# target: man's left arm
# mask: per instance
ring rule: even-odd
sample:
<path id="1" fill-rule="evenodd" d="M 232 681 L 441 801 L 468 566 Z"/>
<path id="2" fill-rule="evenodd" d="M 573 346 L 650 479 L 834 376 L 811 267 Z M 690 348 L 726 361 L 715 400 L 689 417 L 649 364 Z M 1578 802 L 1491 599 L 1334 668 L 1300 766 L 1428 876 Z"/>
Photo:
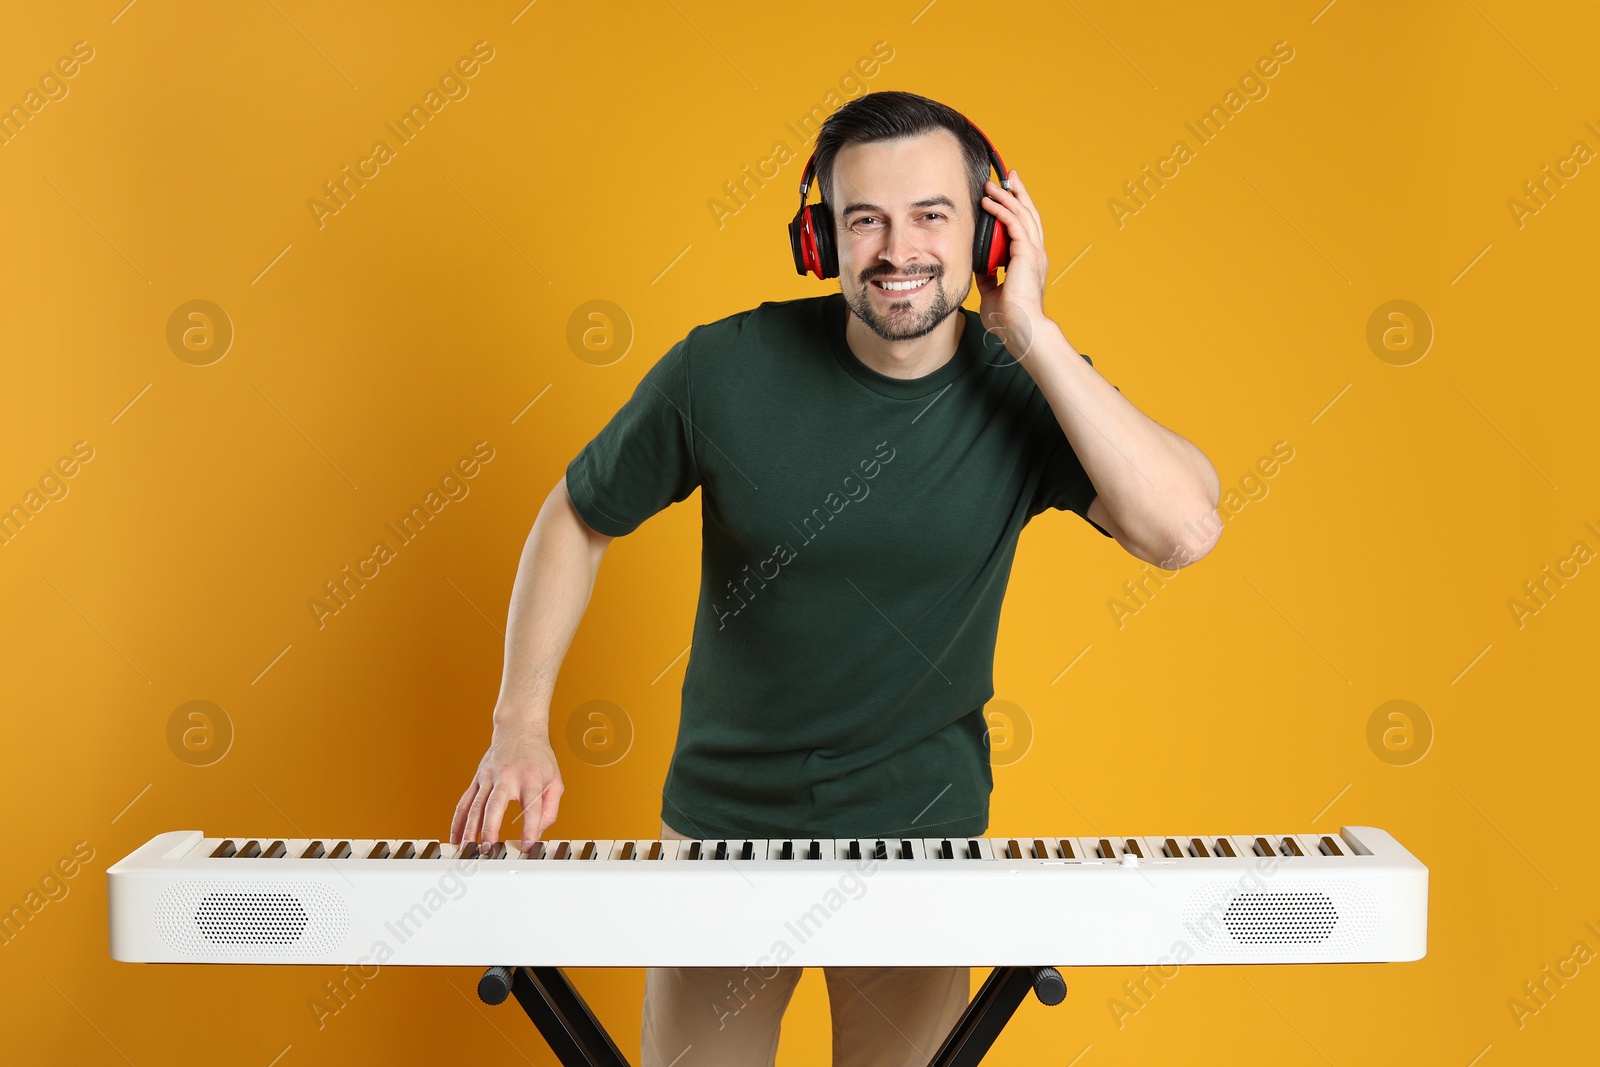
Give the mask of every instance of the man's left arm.
<path id="1" fill-rule="evenodd" d="M 1213 465 L 1196 445 L 1144 415 L 1074 350 L 1057 324 L 1043 315 L 1021 328 L 1028 341 L 1021 361 L 1041 391 L 1098 494 L 1087 515 L 1136 558 L 1166 567 L 1181 567 L 1206 555 L 1219 539 L 1222 525 L 1215 511 L 1220 498 L 1220 483 Z"/>
<path id="2" fill-rule="evenodd" d="M 1195 445 L 1144 415 L 1075 351 L 1058 325 L 1043 313 L 1042 296 L 1048 269 L 1041 218 L 1016 170 L 1009 171 L 1010 190 L 988 180 L 981 205 L 1005 225 L 1010 246 L 1004 284 L 978 273 L 980 316 L 987 329 L 1000 331 L 1002 340 L 1036 382 L 1098 494 L 1087 515 L 1136 558 L 1165 567 L 1180 567 L 1207 555 L 1220 536 L 1222 524 L 1216 512 L 1221 486 L 1212 464 Z"/>

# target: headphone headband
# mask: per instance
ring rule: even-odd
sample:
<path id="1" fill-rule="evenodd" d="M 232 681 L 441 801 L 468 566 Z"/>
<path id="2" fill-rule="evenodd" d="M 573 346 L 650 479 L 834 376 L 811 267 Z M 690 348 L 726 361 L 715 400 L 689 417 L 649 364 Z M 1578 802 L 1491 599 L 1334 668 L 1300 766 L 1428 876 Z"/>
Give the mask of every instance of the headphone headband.
<path id="1" fill-rule="evenodd" d="M 983 139 L 990 165 L 1001 178 L 1001 187 L 1009 191 L 1010 187 L 1008 173 L 999 154 L 990 141 L 977 126 L 969 120 L 965 120 L 972 129 Z M 808 194 L 812 177 L 815 171 L 816 150 L 814 149 L 807 161 L 799 188 L 802 207 Z"/>

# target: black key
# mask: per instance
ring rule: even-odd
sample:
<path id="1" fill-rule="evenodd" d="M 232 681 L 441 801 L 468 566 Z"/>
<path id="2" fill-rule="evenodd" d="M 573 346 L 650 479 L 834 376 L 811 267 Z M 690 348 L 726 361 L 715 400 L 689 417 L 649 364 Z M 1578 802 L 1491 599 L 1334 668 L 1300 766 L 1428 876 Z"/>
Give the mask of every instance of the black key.
<path id="1" fill-rule="evenodd" d="M 662 843 L 658 840 L 652 842 L 646 858 L 649 860 L 659 860 L 662 855 Z"/>
<path id="2" fill-rule="evenodd" d="M 1005 850 L 1005 855 L 1007 859 L 1021 859 L 1021 849 L 1016 839 L 1010 839 Z"/>
<path id="3" fill-rule="evenodd" d="M 399 860 L 414 858 L 415 854 L 414 844 L 410 841 L 406 841 L 394 852 L 393 858 Z"/>
<path id="4" fill-rule="evenodd" d="M 1103 838 L 1098 841 L 1097 851 L 1100 859 L 1109 859 L 1116 858 L 1116 853 L 1108 840 Z"/>
<path id="5" fill-rule="evenodd" d="M 562 840 L 557 846 L 551 858 L 554 860 L 563 860 L 568 858 L 569 854 L 569 842 Z"/>
<path id="6" fill-rule="evenodd" d="M 1263 857 L 1270 856 L 1273 852 L 1273 848 L 1264 837 L 1257 836 L 1254 841 L 1254 850 L 1257 855 Z"/>
<path id="7" fill-rule="evenodd" d="M 812 840 L 809 847 L 808 854 L 808 858 L 812 860 L 820 860 L 820 842 L 816 840 Z"/>
<path id="8" fill-rule="evenodd" d="M 537 860 L 545 857 L 546 845 L 545 841 L 536 841 L 530 850 L 523 858 Z"/>
<path id="9" fill-rule="evenodd" d="M 1061 850 L 1061 858 L 1071 859 L 1076 858 L 1073 846 L 1070 840 L 1066 839 L 1059 839 L 1059 843 Z"/>
<path id="10" fill-rule="evenodd" d="M 689 844 L 687 851 L 687 858 L 691 860 L 696 860 L 701 858 L 701 842 L 694 841 Z"/>
<path id="11" fill-rule="evenodd" d="M 1328 836 L 1323 836 L 1319 843 L 1319 850 L 1323 855 L 1342 856 L 1343 852 L 1339 848 L 1332 838 Z"/>
<path id="12" fill-rule="evenodd" d="M 860 841 L 852 840 L 848 847 L 848 858 L 852 860 L 857 860 L 861 859 Z"/>
<path id="13" fill-rule="evenodd" d="M 283 840 L 278 840 L 273 842 L 266 851 L 262 854 L 262 858 L 280 858 L 286 855 L 286 847 Z"/>
<path id="14" fill-rule="evenodd" d="M 471 859 L 478 858 L 480 854 L 480 846 L 478 842 L 474 841 L 465 841 L 462 846 L 458 858 L 465 859 Z"/>
<path id="15" fill-rule="evenodd" d="M 493 860 L 503 859 L 506 854 L 506 844 L 502 841 L 498 841 L 491 844 L 487 849 L 483 850 L 483 858 Z"/>
<path id="16" fill-rule="evenodd" d="M 330 859 L 339 859 L 348 858 L 352 852 L 350 843 L 347 839 L 346 841 L 340 841 L 329 856 Z"/>
<path id="17" fill-rule="evenodd" d="M 1130 852 L 1140 858 L 1144 858 L 1140 843 L 1134 839 L 1126 839 L 1126 846 L 1123 852 Z"/>
<path id="18" fill-rule="evenodd" d="M 874 858 L 880 860 L 886 860 L 888 857 L 886 841 L 881 840 L 877 840 L 874 851 Z"/>
<path id="19" fill-rule="evenodd" d="M 727 841 L 718 841 L 713 858 L 717 860 L 725 860 L 727 857 Z"/>
<path id="20" fill-rule="evenodd" d="M 793 853 L 793 842 L 785 840 L 782 846 L 780 855 L 780 859 L 785 860 L 790 860 L 794 858 Z"/>
<path id="21" fill-rule="evenodd" d="M 373 847 L 366 858 L 371 859 L 381 859 L 388 858 L 390 854 L 390 848 L 387 842 L 383 841 L 379 841 Z"/>
<path id="22" fill-rule="evenodd" d="M 1281 843 L 1281 849 L 1286 855 L 1299 856 L 1303 856 L 1304 854 L 1296 840 L 1290 837 L 1283 837 Z"/>
<path id="23" fill-rule="evenodd" d="M 977 840 L 969 840 L 967 848 L 967 852 L 968 858 L 977 859 L 981 857 L 981 852 L 979 844 Z"/>
<path id="24" fill-rule="evenodd" d="M 1049 858 L 1048 850 L 1042 839 L 1034 839 L 1032 849 L 1032 858 L 1039 859 Z"/>
<path id="25" fill-rule="evenodd" d="M 1164 840 L 1163 851 L 1165 855 L 1171 858 L 1182 858 L 1183 852 L 1181 848 L 1174 839 L 1169 837 Z"/>
<path id="26" fill-rule="evenodd" d="M 634 858 L 634 843 L 631 841 L 624 843 L 619 852 L 619 859 L 626 860 Z"/>
<path id="27" fill-rule="evenodd" d="M 741 860 L 753 860 L 753 842 L 747 840 L 743 846 L 740 855 Z"/>
<path id="28" fill-rule="evenodd" d="M 237 850 L 235 843 L 230 839 L 221 842 L 211 854 L 211 858 L 226 858 L 234 856 Z"/>
<path id="29" fill-rule="evenodd" d="M 236 854 L 236 858 L 253 858 L 260 855 L 261 849 L 259 842 L 255 840 L 251 840 L 241 847 Z"/>
<path id="30" fill-rule="evenodd" d="M 325 855 L 326 850 L 323 842 L 319 840 L 311 842 L 302 854 L 301 858 L 306 859 L 311 859 L 320 858 Z"/>
<path id="31" fill-rule="evenodd" d="M 589 860 L 595 858 L 596 848 L 593 841 L 587 841 L 577 858 L 581 860 Z"/>
<path id="32" fill-rule="evenodd" d="M 939 850 L 941 858 L 946 859 L 953 859 L 953 850 L 951 841 L 948 839 L 943 840 Z"/>
<path id="33" fill-rule="evenodd" d="M 1225 838 L 1218 838 L 1216 841 L 1216 847 L 1220 855 L 1230 858 L 1237 858 L 1236 853 L 1230 841 Z"/>
<path id="34" fill-rule="evenodd" d="M 906 859 L 912 859 L 914 855 L 910 839 L 902 839 L 900 843 L 900 853 L 899 858 Z"/>
<path id="35" fill-rule="evenodd" d="M 441 852 L 441 841 L 433 840 L 424 849 L 419 858 L 425 860 L 429 859 L 440 858 Z"/>

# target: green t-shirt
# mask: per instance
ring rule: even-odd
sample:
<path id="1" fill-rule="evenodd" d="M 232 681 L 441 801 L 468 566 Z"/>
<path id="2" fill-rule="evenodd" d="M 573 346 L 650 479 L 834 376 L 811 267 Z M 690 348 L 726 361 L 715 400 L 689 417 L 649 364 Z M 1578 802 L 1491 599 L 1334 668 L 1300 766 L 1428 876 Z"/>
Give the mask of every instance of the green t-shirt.
<path id="1" fill-rule="evenodd" d="M 702 486 L 702 577 L 676 745 L 664 787 L 662 819 L 679 832 L 702 838 L 862 838 L 978 836 L 986 830 L 992 779 L 982 706 L 993 696 L 992 668 L 1001 607 L 1019 533 L 1029 518 L 1051 507 L 1086 515 L 1097 492 L 1031 377 L 965 307 L 965 334 L 952 360 L 916 380 L 885 377 L 860 362 L 845 343 L 846 303 L 838 294 L 770 303 L 694 328 L 646 373 L 632 396 L 566 468 L 567 488 L 581 517 L 603 535 L 620 536 Z"/>

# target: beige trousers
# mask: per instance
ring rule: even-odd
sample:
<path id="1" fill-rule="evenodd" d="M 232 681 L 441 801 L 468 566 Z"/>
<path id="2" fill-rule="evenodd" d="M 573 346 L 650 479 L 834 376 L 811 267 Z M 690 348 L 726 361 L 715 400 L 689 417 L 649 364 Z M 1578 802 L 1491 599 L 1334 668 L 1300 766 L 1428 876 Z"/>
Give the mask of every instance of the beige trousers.
<path id="1" fill-rule="evenodd" d="M 642 1016 L 641 1067 L 771 1067 L 775 1062 L 781 1019 L 803 970 L 799 967 L 735 968 L 647 967 Z M 832 1018 L 832 1067 L 924 1067 L 969 1003 L 969 967 L 823 967 Z M 662 821 L 662 840 L 689 840 Z"/>

